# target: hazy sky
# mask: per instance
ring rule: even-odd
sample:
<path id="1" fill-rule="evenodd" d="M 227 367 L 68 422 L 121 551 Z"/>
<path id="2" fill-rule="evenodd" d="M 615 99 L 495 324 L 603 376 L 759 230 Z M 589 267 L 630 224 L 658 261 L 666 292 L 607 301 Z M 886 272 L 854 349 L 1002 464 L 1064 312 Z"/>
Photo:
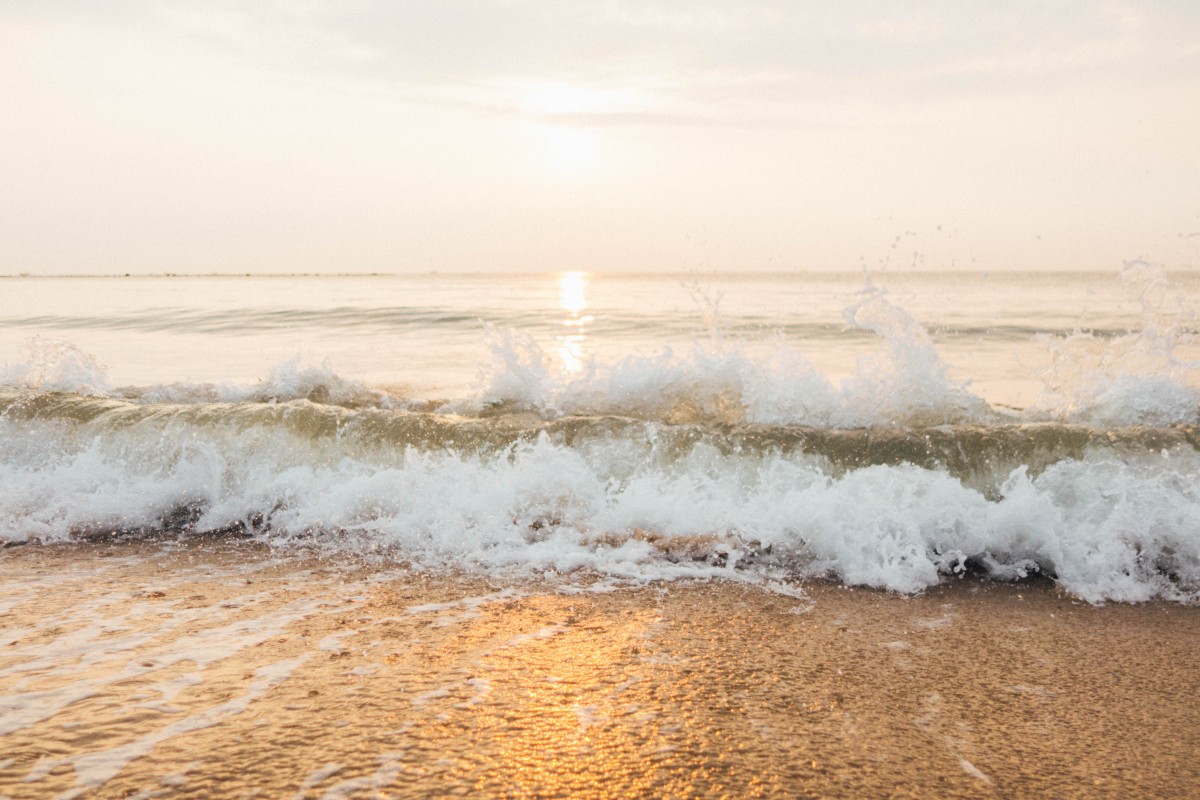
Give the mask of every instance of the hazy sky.
<path id="1" fill-rule="evenodd" d="M 1200 268 L 1200 2 L 770 2 L 576 2 L 572 0 L 383 2 L 0 1 L 0 273 L 513 270 L 760 270 L 890 268 L 1112 269 L 1137 256 L 1178 268 Z"/>

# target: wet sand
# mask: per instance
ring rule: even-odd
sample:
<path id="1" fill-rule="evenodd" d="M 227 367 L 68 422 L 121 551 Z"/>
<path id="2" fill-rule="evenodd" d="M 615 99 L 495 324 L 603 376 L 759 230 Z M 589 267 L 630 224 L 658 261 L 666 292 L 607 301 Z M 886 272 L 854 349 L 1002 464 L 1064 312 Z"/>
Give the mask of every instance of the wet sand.
<path id="1" fill-rule="evenodd" d="M 960 579 L 914 598 L 808 582 L 796 598 L 733 583 L 678 583 L 614 589 L 582 577 L 569 591 L 556 584 L 419 575 L 404 570 L 282 558 L 249 544 L 202 542 L 8 548 L 0 553 L 0 797 L 612 797 L 1200 797 L 1200 658 L 1200 609 L 1167 604 L 1089 607 L 1046 583 L 1007 585 Z"/>

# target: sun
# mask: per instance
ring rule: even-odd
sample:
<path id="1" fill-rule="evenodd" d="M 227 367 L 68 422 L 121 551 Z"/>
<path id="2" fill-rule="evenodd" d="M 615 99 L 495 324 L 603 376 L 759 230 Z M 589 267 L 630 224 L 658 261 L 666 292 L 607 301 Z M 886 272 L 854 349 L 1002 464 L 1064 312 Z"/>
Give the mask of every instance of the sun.
<path id="1" fill-rule="evenodd" d="M 593 131 L 564 125 L 536 124 L 530 128 L 538 162 L 551 172 L 566 177 L 580 177 L 595 173 L 603 162 L 604 144 L 599 134 Z"/>
<path id="2" fill-rule="evenodd" d="M 560 177 L 579 178 L 600 173 L 604 166 L 610 145 L 603 126 L 597 124 L 603 115 L 618 112 L 630 106 L 634 99 L 629 91 L 597 88 L 556 81 L 541 81 L 521 84 L 516 87 L 517 102 L 536 153 L 535 159 L 547 171 Z"/>
<path id="3" fill-rule="evenodd" d="M 631 103 L 630 93 L 622 90 L 597 88 L 556 81 L 541 81 L 524 84 L 519 90 L 521 99 L 520 106 L 523 112 L 532 116 L 555 117 L 603 114 L 619 110 Z"/>

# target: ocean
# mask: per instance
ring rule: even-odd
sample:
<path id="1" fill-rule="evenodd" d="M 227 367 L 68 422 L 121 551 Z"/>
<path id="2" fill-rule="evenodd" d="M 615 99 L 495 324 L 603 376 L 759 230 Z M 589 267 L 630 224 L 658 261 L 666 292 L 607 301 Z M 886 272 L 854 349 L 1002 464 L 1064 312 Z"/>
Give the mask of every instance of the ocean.
<path id="1" fill-rule="evenodd" d="M 0 294 L 0 798 L 68 798 L 790 797 L 1198 797 L 1200 592 L 1200 276 L 1134 262 L 1111 274 L 605 274 L 2 278 Z"/>
<path id="2" fill-rule="evenodd" d="M 1194 601 L 1200 591 L 1200 345 L 1196 333 L 1200 276 L 1134 262 L 1113 273 L 603 274 L 5 278 L 0 283 L 0 533 L 6 545 L 179 536 L 244 537 L 286 551 L 483 575 L 573 580 L 584 574 L 626 583 L 703 577 L 785 587 L 813 578 L 912 594 L 964 573 L 1005 582 L 1040 575 L 1086 601 Z"/>

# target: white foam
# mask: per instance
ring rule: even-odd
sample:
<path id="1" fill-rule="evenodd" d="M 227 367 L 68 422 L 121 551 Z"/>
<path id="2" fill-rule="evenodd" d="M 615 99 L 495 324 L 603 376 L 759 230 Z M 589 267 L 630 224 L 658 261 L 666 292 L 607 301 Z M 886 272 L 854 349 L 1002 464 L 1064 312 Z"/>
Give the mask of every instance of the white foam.
<path id="1" fill-rule="evenodd" d="M 221 623 L 225 616 L 217 608 L 173 608 L 138 606 L 123 614 L 116 614 L 106 607 L 113 599 L 101 598 L 76 605 L 53 618 L 53 625 L 70 631 L 46 641 L 8 646 L 5 653 L 15 661 L 0 671 L 0 678 L 29 673 L 63 681 L 51 688 L 12 692 L 0 698 L 0 736 L 16 732 L 49 718 L 63 709 L 99 694 L 110 685 L 134 678 L 140 678 L 185 662 L 194 665 L 196 671 L 148 688 L 162 690 L 161 704 L 169 702 L 179 691 L 195 684 L 195 674 L 213 663 L 279 634 L 286 625 L 316 612 L 317 599 L 302 599 L 263 613 L 252 620 Z M 201 621 L 211 626 L 184 634 L 165 646 L 153 646 L 163 632 L 181 629 Z M 151 629 L 137 624 L 135 616 L 153 611 L 156 622 Z"/>
<path id="2" fill-rule="evenodd" d="M 0 366 L 0 385 L 51 391 L 71 392 L 89 395 L 108 395 L 112 389 L 105 367 L 93 357 L 70 342 L 40 337 L 32 337 L 24 342 L 23 347 L 27 357 L 21 362 Z"/>
<path id="3" fill-rule="evenodd" d="M 1102 425 L 1152 425 L 1193 424 L 1200 420 L 1200 397 L 1196 389 L 1200 363 L 1180 357 L 1181 345 L 1196 339 L 1189 330 L 1195 323 L 1194 313 L 1178 305 L 1179 294 L 1161 267 L 1143 262 L 1129 262 L 1121 272 L 1119 279 L 1139 307 L 1142 324 L 1139 329 L 1107 340 L 1084 331 L 1061 339 L 1042 338 L 1054 358 L 1042 377 L 1045 388 L 1030 413 Z"/>
<path id="4" fill-rule="evenodd" d="M 334 762 L 329 762 L 323 766 L 313 770 L 306 778 L 299 788 L 294 796 L 295 800 L 305 800 L 308 796 L 308 790 L 316 786 L 337 774 L 344 769 L 344 765 Z"/>
<path id="5" fill-rule="evenodd" d="M 619 414 L 656 418 L 684 416 L 733 421 L 842 427 L 987 420 L 995 417 L 983 400 L 971 394 L 965 385 L 952 380 L 924 329 L 906 312 L 889 301 L 884 292 L 873 291 L 844 311 L 847 324 L 879 336 L 882 348 L 859 361 L 853 374 L 836 386 L 781 337 L 767 357 L 755 357 L 739 345 L 716 335 L 681 355 L 668 347 L 651 356 L 634 355 L 607 364 L 592 359 L 581 374 L 560 370 L 531 337 L 516 331 L 491 328 L 487 337 L 491 356 L 473 398 L 448 406 L 451 410 L 472 412 L 499 403 L 548 415 Z"/>
<path id="6" fill-rule="evenodd" d="M 222 528 L 267 513 L 270 524 L 257 535 L 272 542 L 404 560 L 425 567 L 454 567 L 494 574 L 565 574 L 581 568 L 633 581 L 696 577 L 750 578 L 759 582 L 824 574 L 849 583 L 914 593 L 964 569 L 968 560 L 984 565 L 996 578 L 1013 579 L 1041 569 L 1087 600 L 1187 599 L 1200 588 L 1200 489 L 1200 457 L 1190 451 L 1119 462 L 1105 452 L 1052 465 L 1036 477 L 1018 468 L 991 499 L 942 472 L 908 465 L 873 466 L 833 476 L 817 460 L 799 453 L 724 454 L 702 444 L 671 460 L 646 457 L 647 442 L 611 439 L 574 449 L 542 438 L 487 456 L 412 450 L 378 462 L 349 450 L 334 460 L 311 459 L 305 444 L 283 430 L 265 438 L 214 432 L 165 449 L 130 429 L 82 445 L 67 432 L 37 431 L 41 447 L 54 454 L 32 465 L 0 461 L 0 527 L 9 537 L 67 541 L 75 531 L 119 524 L 128 529 L 156 525 L 160 516 L 185 502 L 205 506 L 199 529 Z M 0 449 L 30 432 L 0 419 Z"/>
<path id="7" fill-rule="evenodd" d="M 783 587 L 795 577 L 827 575 L 848 583 L 914 593 L 977 563 L 999 579 L 1015 579 L 1040 569 L 1088 600 L 1194 599 L 1200 587 L 1198 457 L 1183 447 L 1155 460 L 1097 451 L 1034 474 L 1018 469 L 988 497 L 942 471 L 880 465 L 833 475 L 820 460 L 797 453 L 723 453 L 708 444 L 667 455 L 655 437 L 663 421 L 682 419 L 842 427 L 995 422 L 998 414 L 949 373 L 921 324 L 883 293 L 868 288 L 843 312 L 847 325 L 877 338 L 849 376 L 835 383 L 781 336 L 765 355 L 719 334 L 680 353 L 672 349 L 584 363 L 580 372 L 563 371 L 526 333 L 496 328 L 489 332 L 490 361 L 474 394 L 451 404 L 447 410 L 486 414 L 497 405 L 544 414 L 621 414 L 652 419 L 641 432 L 568 447 L 543 438 L 488 455 L 364 446 L 333 437 L 310 437 L 269 422 L 225 425 L 180 417 L 163 424 L 104 424 L 0 417 L 0 535 L 9 540 L 65 541 L 84 533 L 160 528 L 166 516 L 185 506 L 200 510 L 199 529 L 243 528 L 275 543 L 395 558 L 423 567 L 465 568 L 488 574 L 561 575 L 586 568 L 617 582 L 715 576 Z M 1016 419 L 1059 419 L 1096 425 L 1198 423 L 1197 365 L 1176 356 L 1192 321 L 1158 268 L 1131 263 L 1121 276 L 1142 312 L 1142 329 L 1109 339 L 1084 334 L 1046 341 L 1056 354 L 1040 404 Z M 322 367 L 289 361 L 252 386 L 175 385 L 128 392 L 142 402 L 267 402 L 310 396 L 332 403 L 386 405 L 393 400 Z M 66 343 L 33 339 L 26 362 L 0 369 L 0 383 L 32 389 L 118 395 L 96 360 Z"/>
<path id="8" fill-rule="evenodd" d="M 960 757 L 959 762 L 960 766 L 964 772 L 972 777 L 977 779 L 989 786 L 993 785 L 993 780 L 976 767 L 976 766 L 966 759 Z"/>
<path id="9" fill-rule="evenodd" d="M 296 399 L 306 399 L 343 406 L 360 406 L 367 405 L 385 408 L 402 407 L 404 402 L 384 391 L 371 388 L 360 382 L 339 376 L 327 361 L 315 366 L 306 364 L 298 357 L 294 357 L 272 367 L 265 378 L 251 384 L 223 383 L 217 384 L 180 382 L 152 387 L 135 394 L 143 402 L 189 403 L 208 402 L 236 403 L 253 402 L 284 402 Z"/>
<path id="10" fill-rule="evenodd" d="M 373 790 L 378 790 L 394 785 L 405 768 L 401 763 L 404 757 L 404 752 L 389 752 L 377 755 L 376 760 L 379 765 L 376 771 L 370 775 L 344 780 L 326 790 L 322 795 L 322 800 L 335 800 L 348 797 L 361 796 Z"/>
<path id="11" fill-rule="evenodd" d="M 669 420 L 695 418 L 736 422 L 844 427 L 985 422 L 1012 418 L 1009 409 L 999 413 L 972 391 L 969 381 L 954 379 L 922 325 L 884 292 L 868 285 L 842 313 L 847 329 L 874 335 L 876 344 L 857 360 L 851 373 L 838 380 L 821 373 L 805 354 L 813 343 L 791 342 L 779 334 L 769 349 L 726 336 L 716 326 L 689 348 L 665 347 L 604 360 L 592 357 L 564 364 L 523 331 L 489 326 L 484 338 L 487 355 L 474 391 L 443 406 L 450 412 L 476 414 L 501 406 L 552 416 L 568 414 L 613 414 Z M 1017 420 L 1050 419 L 1101 425 L 1200 423 L 1200 364 L 1180 356 L 1196 338 L 1194 313 L 1180 304 L 1180 295 L 1160 267 L 1133 261 L 1118 276 L 1142 318 L 1140 327 L 1122 336 L 1108 337 L 1084 331 L 1065 337 L 1041 336 L 1051 362 L 1039 375 L 1009 376 L 1043 383 L 1040 396 Z M 409 408 L 416 402 L 338 374 L 327 362 L 312 366 L 295 357 L 274 366 L 261 380 L 248 384 L 179 382 L 147 387 L 114 388 L 102 364 L 71 343 L 34 337 L 25 344 L 26 360 L 0 367 L 0 386 L 126 398 L 141 402 L 202 403 L 284 402 L 299 399 L 356 407 Z M 718 325 L 710 309 L 709 325 Z"/>
<path id="12" fill-rule="evenodd" d="M 405 407 L 403 400 L 387 392 L 338 375 L 328 361 L 317 365 L 305 364 L 298 355 L 270 367 L 265 377 L 252 383 L 199 383 L 184 381 L 146 387 L 115 387 L 108 375 L 108 369 L 93 356 L 71 342 L 34 336 L 23 342 L 24 360 L 0 366 L 0 386 L 103 397 L 126 398 L 148 403 L 208 403 L 281 402 L 297 399 L 308 399 L 345 406 Z"/>
<path id="13" fill-rule="evenodd" d="M 356 634 L 357 630 L 345 630 L 327 636 L 322 638 L 318 645 L 318 649 L 325 652 L 341 652 L 345 649 L 341 641 L 344 637 Z"/>
<path id="14" fill-rule="evenodd" d="M 255 670 L 255 678 L 244 693 L 215 706 L 196 713 L 145 734 L 125 744 L 64 759 L 57 763 L 72 763 L 76 774 L 76 788 L 61 795 L 64 798 L 71 798 L 106 783 L 119 773 L 128 763 L 146 754 L 159 744 L 177 736 L 218 725 L 246 710 L 253 701 L 287 679 L 295 669 L 307 659 L 308 655 L 267 665 Z"/>
<path id="15" fill-rule="evenodd" d="M 449 610 L 460 610 L 473 611 L 488 603 L 499 602 L 520 597 L 520 593 L 509 588 L 501 591 L 481 596 L 463 598 L 443 603 L 423 604 L 409 607 L 404 610 L 406 614 L 438 613 Z"/>

